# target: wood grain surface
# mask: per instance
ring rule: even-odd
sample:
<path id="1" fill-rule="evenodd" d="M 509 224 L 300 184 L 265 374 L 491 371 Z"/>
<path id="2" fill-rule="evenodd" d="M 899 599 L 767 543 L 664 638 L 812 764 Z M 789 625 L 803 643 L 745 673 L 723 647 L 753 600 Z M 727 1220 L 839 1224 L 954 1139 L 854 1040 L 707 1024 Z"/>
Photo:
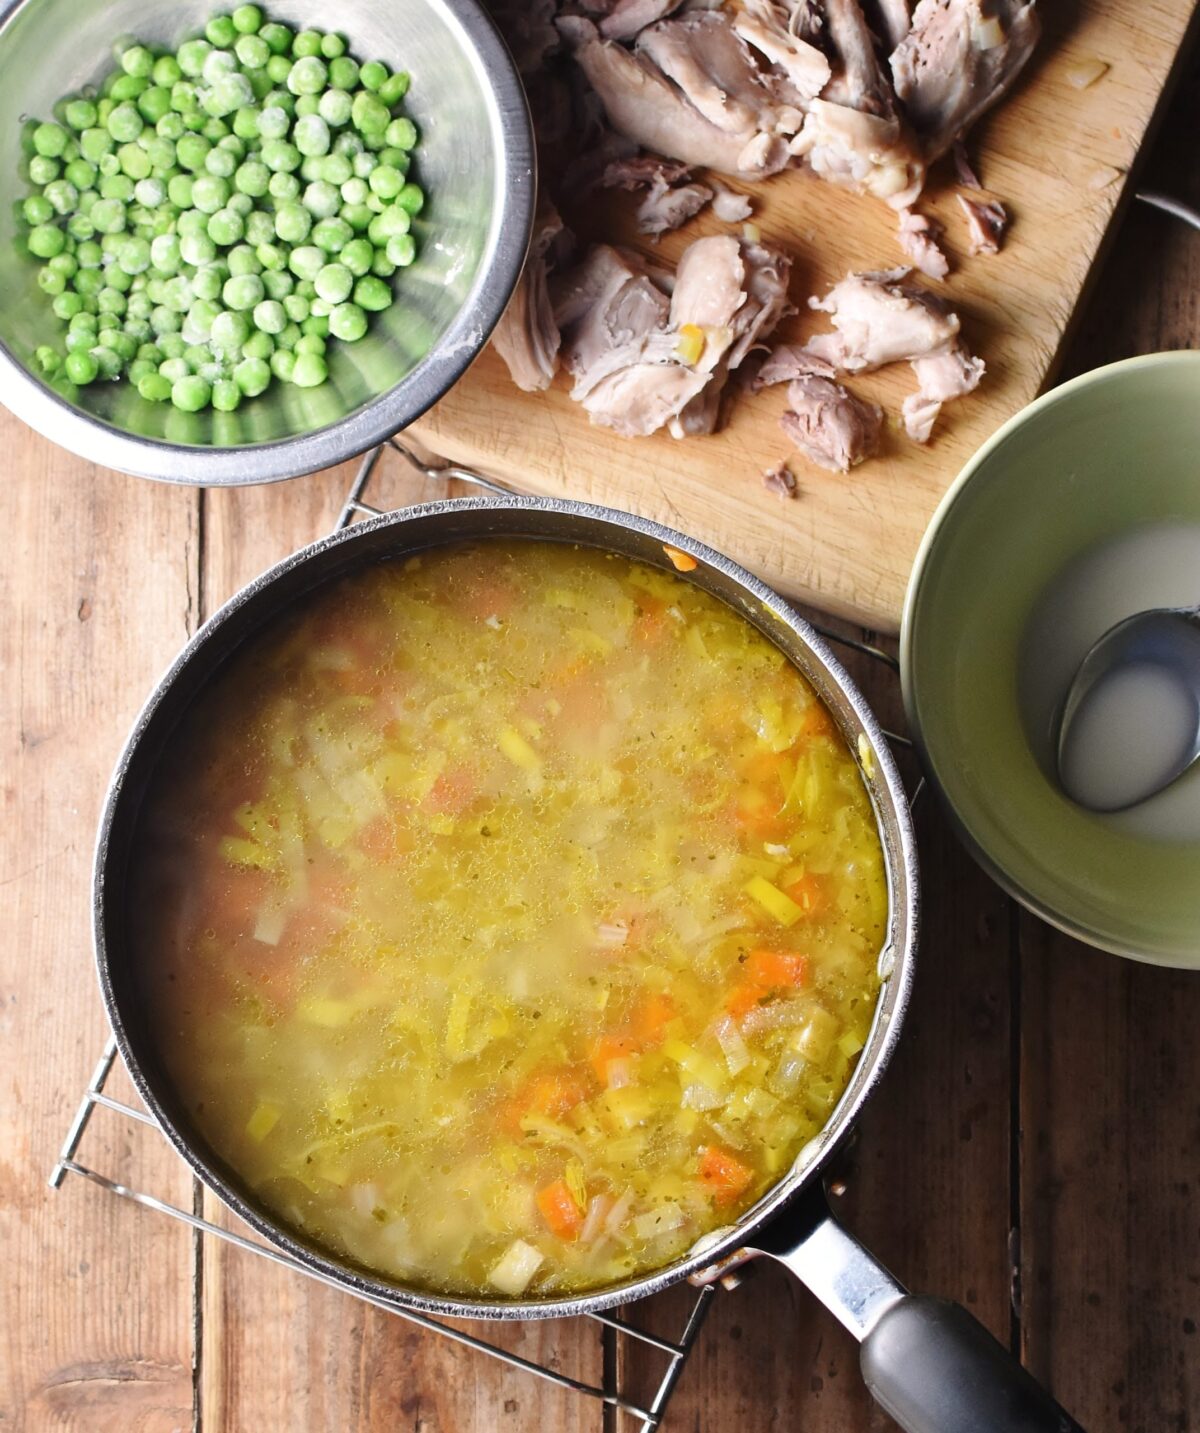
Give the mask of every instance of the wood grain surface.
<path id="1" fill-rule="evenodd" d="M 945 409 L 928 448 L 919 447 L 890 425 L 881 455 L 844 475 L 829 473 L 794 454 L 800 498 L 784 503 L 763 488 L 760 476 L 791 451 L 777 421 L 786 403 L 783 388 L 733 398 L 726 427 L 714 436 L 677 441 L 665 434 L 630 440 L 591 425 L 561 375 L 546 394 L 521 394 L 496 354 L 487 350 L 463 381 L 412 430 L 433 449 L 529 491 L 581 498 L 633 511 L 684 530 L 720 533 L 725 550 L 788 594 L 887 631 L 897 629 L 907 577 L 925 524 L 956 473 L 984 439 L 1037 393 L 1054 371 L 1065 335 L 1196 7 L 1194 0 L 1050 0 L 1041 7 L 1045 34 L 1017 91 L 971 135 L 983 182 L 1009 205 L 1014 223 L 1000 255 L 969 258 L 948 161 L 935 168 L 919 208 L 944 222 L 953 272 L 941 286 L 962 317 L 964 335 L 989 368 L 978 392 Z M 791 297 L 800 306 L 854 269 L 886 269 L 904 261 L 895 239 L 895 215 L 887 206 L 793 171 L 750 188 L 761 233 L 795 257 Z M 916 382 L 906 364 L 850 384 L 894 415 Z M 662 240 L 658 252 L 672 259 L 698 234 L 729 231 L 709 214 Z M 627 224 L 610 224 L 602 233 L 569 212 L 566 216 L 589 234 L 654 249 Z M 827 328 L 826 316 L 804 311 L 780 332 L 797 339 Z M 1081 91 L 1071 81 L 1081 61 L 1097 59 L 1111 66 L 1100 81 Z"/>
<path id="2" fill-rule="evenodd" d="M 328 528 L 346 490 L 346 470 L 271 488 L 214 494 L 164 488 L 88 467 L 0 415 L 6 471 L 0 490 L 0 742 L 4 821 L 0 865 L 6 924 L 0 973 L 0 1433 L 615 1433 L 598 1408 L 235 1250 L 199 1245 L 185 1229 L 73 1178 L 56 1194 L 44 1181 L 106 1033 L 89 954 L 89 869 L 94 828 L 110 767 L 147 688 L 202 615 L 256 570 Z M 963 854 L 935 804 L 926 801 L 919 818 L 926 925 L 914 1009 L 896 1060 L 841 1172 L 845 1221 L 913 1287 L 959 1297 L 1050 1385 L 1092 1433 L 1200 1433 L 1200 977 L 1131 964 L 1081 947 L 1016 909 Z M 802 1291 L 767 1269 L 718 1299 L 663 1426 L 670 1433 L 802 1428 L 809 1433 L 857 1433 L 891 1426 L 863 1395 L 851 1340 Z M 1067 373 L 1130 354 L 1200 341 L 1200 238 L 1161 216 L 1136 209 L 1126 219 L 1065 362 Z M 190 1207 L 194 1191 L 182 1167 L 154 1134 L 100 1111 L 83 1154 L 98 1167 Z M 1200 67 L 1192 67 L 1162 134 L 1147 179 L 1200 203 Z M 516 1351 L 597 1378 L 606 1349 L 594 1323 L 561 1323 L 507 1331 Z M 427 497 L 429 489 L 390 459 L 377 494 L 388 505 Z M 884 670 L 855 664 L 875 703 L 897 722 L 895 683 Z M 676 1291 L 637 1315 L 674 1334 L 687 1295 Z M 646 1358 L 621 1361 L 631 1391 L 651 1375 Z M 721 545 L 720 527 L 695 524 Z"/>

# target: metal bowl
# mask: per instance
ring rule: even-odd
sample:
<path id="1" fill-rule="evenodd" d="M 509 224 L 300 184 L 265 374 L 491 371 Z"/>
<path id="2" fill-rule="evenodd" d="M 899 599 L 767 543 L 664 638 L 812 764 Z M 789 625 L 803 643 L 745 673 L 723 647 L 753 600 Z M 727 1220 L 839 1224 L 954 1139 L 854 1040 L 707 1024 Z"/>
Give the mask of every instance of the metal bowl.
<path id="1" fill-rule="evenodd" d="M 129 382 L 92 384 L 69 399 L 39 379 L 32 364 L 33 349 L 62 327 L 35 282 L 35 264 L 17 238 L 15 205 L 0 212 L 0 401 L 39 432 L 92 461 L 147 477 L 192 484 L 237 485 L 281 479 L 332 465 L 373 445 L 415 420 L 458 379 L 481 349 L 509 299 L 523 262 L 531 228 L 535 181 L 532 133 L 522 86 L 506 49 L 476 0 L 351 0 L 334 8 L 309 0 L 268 0 L 270 16 L 298 27 L 338 25 L 358 58 L 378 58 L 413 75 L 407 108 L 422 132 L 416 167 L 429 201 L 414 227 L 420 255 L 398 284 L 396 304 L 373 317 L 368 335 L 354 345 L 331 344 L 329 382 L 305 391 L 280 382 L 233 413 L 189 414 L 141 399 Z M 0 171 L 12 196 L 23 168 L 31 119 L 47 118 L 62 95 L 98 81 L 111 66 L 114 41 L 133 38 L 171 47 L 201 29 L 217 7 L 212 0 L 111 0 L 101 5 L 64 0 L 0 0 Z"/>

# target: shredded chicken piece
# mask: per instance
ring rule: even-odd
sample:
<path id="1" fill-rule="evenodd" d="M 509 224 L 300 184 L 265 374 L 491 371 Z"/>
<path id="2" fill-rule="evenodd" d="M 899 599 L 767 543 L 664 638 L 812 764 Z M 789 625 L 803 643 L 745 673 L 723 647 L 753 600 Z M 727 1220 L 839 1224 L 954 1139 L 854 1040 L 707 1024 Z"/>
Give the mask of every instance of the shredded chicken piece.
<path id="1" fill-rule="evenodd" d="M 744 7 L 734 20 L 734 28 L 743 39 L 786 77 L 787 89 L 777 85 L 777 92 L 794 103 L 804 105 L 819 95 L 832 76 L 830 63 L 823 51 L 796 26 L 812 26 L 810 13 L 797 13 L 801 8 L 774 0 L 745 0 Z"/>
<path id="2" fill-rule="evenodd" d="M 753 348 L 769 337 L 783 317 L 794 311 L 786 295 L 792 260 L 770 245 L 728 237 L 722 243 L 735 246 L 742 266 L 742 295 L 728 312 L 728 346 L 714 370 L 711 383 L 671 423 L 672 436 L 681 437 L 715 431 L 719 415 L 720 403 L 729 374 L 740 366 Z M 697 242 L 681 257 L 673 303 L 673 316 L 681 322 L 704 322 L 704 318 L 681 317 L 693 304 L 690 294 L 679 295 L 687 280 L 695 279 L 698 297 L 703 291 L 699 285 L 713 282 L 712 277 L 704 272 L 694 255 L 704 241 Z"/>
<path id="3" fill-rule="evenodd" d="M 784 344 L 773 348 L 755 375 L 752 385 L 753 391 L 759 391 L 763 388 L 807 376 L 834 378 L 837 371 L 833 365 L 817 357 L 805 348 L 798 345 Z"/>
<path id="4" fill-rule="evenodd" d="M 995 200 L 976 200 L 960 194 L 956 196 L 966 219 L 968 230 L 970 253 L 974 255 L 999 253 L 1008 226 L 1009 216 L 1003 204 Z"/>
<path id="5" fill-rule="evenodd" d="M 571 238 L 554 206 L 543 198 L 536 214 L 533 238 L 523 271 L 507 307 L 492 335 L 492 343 L 505 362 L 516 385 L 524 391 L 540 391 L 548 387 L 558 370 L 560 337 L 548 291 L 548 272 Z"/>
<path id="6" fill-rule="evenodd" d="M 818 98 L 811 102 L 802 128 L 790 145 L 793 153 L 804 158 L 816 174 L 830 181 L 884 199 L 899 209 L 913 203 L 924 183 L 924 167 L 915 144 L 901 116 L 891 84 L 875 53 L 872 36 L 856 0 L 825 0 L 828 43 L 834 53 L 833 76 Z"/>
<path id="7" fill-rule="evenodd" d="M 791 381 L 788 390 L 788 408 L 780 419 L 781 427 L 801 452 L 819 465 L 831 471 L 845 472 L 877 451 L 883 415 L 882 408 L 858 399 L 839 383 L 824 377 L 804 376 Z"/>
<path id="8" fill-rule="evenodd" d="M 636 210 L 639 232 L 655 236 L 679 228 L 708 204 L 714 198 L 714 191 L 706 185 L 692 183 L 672 186 L 661 179 L 653 181 L 647 194 Z"/>
<path id="9" fill-rule="evenodd" d="M 1033 0 L 918 0 L 909 34 L 889 58 L 896 93 L 919 140 L 927 164 L 947 151 L 958 137 L 1011 86 L 1034 48 L 1040 29 Z"/>
<path id="10" fill-rule="evenodd" d="M 662 159 L 654 155 L 636 155 L 626 158 L 619 158 L 608 163 L 603 173 L 601 182 L 604 187 L 631 190 L 650 188 L 657 182 L 669 184 L 691 179 L 691 170 L 686 164 Z"/>
<path id="11" fill-rule="evenodd" d="M 983 187 L 971 163 L 963 139 L 957 138 L 952 147 L 952 156 L 956 180 L 961 185 L 968 188 L 979 190 Z"/>
<path id="12" fill-rule="evenodd" d="M 867 372 L 894 362 L 910 361 L 918 380 L 918 392 L 905 400 L 902 410 L 907 431 L 919 442 L 927 441 L 941 404 L 974 389 L 986 371 L 982 360 L 971 356 L 960 338 L 960 322 L 945 300 L 907 281 L 910 270 L 899 269 L 883 272 L 852 274 L 832 288 L 823 300 L 809 299 L 810 307 L 831 314 L 835 332 L 815 336 L 806 346 L 808 352 L 842 372 Z"/>
<path id="13" fill-rule="evenodd" d="M 902 406 L 902 413 L 907 433 L 916 442 L 927 443 L 943 403 L 973 391 L 984 374 L 985 366 L 982 360 L 969 354 L 960 343 L 944 352 L 915 359 L 911 364 L 918 377 L 918 392 L 906 398 Z"/>
<path id="14" fill-rule="evenodd" d="M 630 40 L 648 26 L 667 17 L 679 8 L 684 0 L 618 0 L 599 23 L 599 29 L 604 38 L 612 40 Z"/>
<path id="15" fill-rule="evenodd" d="M 746 244 L 729 235 L 698 239 L 683 253 L 676 274 L 649 265 L 638 256 L 603 245 L 592 247 L 579 267 L 554 282 L 555 314 L 563 333 L 563 362 L 576 381 L 571 395 L 583 404 L 593 421 L 628 436 L 648 434 L 668 424 L 675 435 L 711 431 L 717 417 L 721 392 L 729 372 L 740 363 L 754 341 L 776 323 L 786 307 L 787 258 L 765 246 Z M 685 358 L 680 336 L 700 332 L 703 344 Z"/>
<path id="16" fill-rule="evenodd" d="M 712 187 L 715 192 L 712 202 L 713 211 L 717 218 L 727 223 L 736 223 L 749 219 L 753 211 L 752 205 L 748 196 L 729 189 L 715 182 Z"/>
<path id="17" fill-rule="evenodd" d="M 682 162 L 748 178 L 759 178 L 784 168 L 790 155 L 783 134 L 786 124 L 799 125 L 798 113 L 774 105 L 769 91 L 759 82 L 747 53 L 744 67 L 754 79 L 745 86 L 746 93 L 728 91 L 719 105 L 715 91 L 722 89 L 712 76 L 700 82 L 700 96 L 711 113 L 721 113 L 725 124 L 714 123 L 652 58 L 652 53 L 670 53 L 677 74 L 707 73 L 695 56 L 687 65 L 677 47 L 664 42 L 660 32 L 687 25 L 693 38 L 722 28 L 745 50 L 723 12 L 701 12 L 664 22 L 642 33 L 636 53 L 601 39 L 595 25 L 580 17 L 559 17 L 558 28 L 603 105 L 609 123 L 619 134 L 651 151 Z M 705 53 L 715 52 L 723 63 L 728 57 L 717 44 L 705 44 Z M 754 111 L 755 119 L 739 128 L 726 127 Z M 699 21 L 715 22 L 704 30 L 696 28 Z M 755 113 L 750 99 L 762 106 Z"/>
<path id="18" fill-rule="evenodd" d="M 938 242 L 943 231 L 940 223 L 910 209 L 901 210 L 898 227 L 898 235 L 900 246 L 924 275 L 939 280 L 946 277 L 949 271 L 949 263 Z"/>
<path id="19" fill-rule="evenodd" d="M 796 477 L 787 463 L 783 461 L 763 473 L 762 482 L 767 489 L 784 499 L 793 499 L 797 496 L 798 486 Z"/>

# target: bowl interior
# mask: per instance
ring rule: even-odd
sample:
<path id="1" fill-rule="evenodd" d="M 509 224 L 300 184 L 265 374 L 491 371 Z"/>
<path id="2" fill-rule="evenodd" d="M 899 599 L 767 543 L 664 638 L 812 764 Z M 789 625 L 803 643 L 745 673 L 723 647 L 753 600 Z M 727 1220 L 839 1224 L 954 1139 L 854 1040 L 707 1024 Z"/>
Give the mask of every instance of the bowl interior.
<path id="1" fill-rule="evenodd" d="M 385 313 L 372 315 L 368 335 L 355 345 L 330 344 L 330 381 L 313 391 L 275 382 L 266 394 L 231 413 L 184 414 L 169 404 L 148 404 L 129 383 L 90 385 L 68 404 L 29 374 L 33 348 L 64 329 L 35 283 L 36 265 L 20 244 L 14 203 L 0 210 L 0 278 L 6 298 L 0 312 L 0 344 L 22 372 L 5 376 L 5 388 L 38 386 L 42 404 L 53 401 L 69 427 L 73 407 L 125 433 L 177 445 L 230 447 L 284 442 L 357 416 L 382 395 L 393 393 L 391 433 L 435 400 L 482 343 L 508 295 L 516 266 L 490 319 L 477 302 L 500 245 L 524 247 L 509 196 L 510 141 L 525 115 L 501 114 L 490 74 L 508 67 L 504 50 L 470 0 L 357 0 L 332 9 L 313 0 L 270 0 L 268 16 L 299 27 L 339 28 L 358 59 L 376 58 L 413 75 L 406 106 L 422 134 L 413 173 L 429 197 L 414 227 L 420 257 L 396 281 L 397 302 Z M 49 118 L 62 95 L 99 80 L 112 67 L 113 44 L 120 36 L 172 47 L 201 29 L 214 10 L 211 0 L 119 0 L 103 5 L 80 5 L 67 0 L 26 0 L 12 8 L 0 36 L 0 168 L 12 196 L 25 191 L 31 120 Z M 36 425 L 71 444 L 70 432 L 55 432 L 44 416 Z"/>
<path id="2" fill-rule="evenodd" d="M 903 634 L 904 697 L 930 771 L 978 856 L 1013 894 L 1050 921 L 1100 947 L 1158 963 L 1200 967 L 1200 769 L 1154 800 L 1173 817 L 1176 835 L 1164 839 L 1148 804 L 1136 818 L 1093 815 L 1067 800 L 1051 777 L 1030 712 L 1028 667 L 1031 640 L 1047 641 L 1046 600 L 1086 553 L 1157 530 L 1200 533 L 1200 353 L 1177 353 L 1128 361 L 1081 377 L 1048 394 L 1006 425 L 968 465 L 930 526 L 910 584 Z M 1086 603 L 1063 604 L 1057 629 L 1063 684 L 1092 641 L 1117 620 L 1145 607 L 1200 602 L 1200 568 L 1173 571 L 1136 558 L 1116 584 L 1093 589 Z"/>

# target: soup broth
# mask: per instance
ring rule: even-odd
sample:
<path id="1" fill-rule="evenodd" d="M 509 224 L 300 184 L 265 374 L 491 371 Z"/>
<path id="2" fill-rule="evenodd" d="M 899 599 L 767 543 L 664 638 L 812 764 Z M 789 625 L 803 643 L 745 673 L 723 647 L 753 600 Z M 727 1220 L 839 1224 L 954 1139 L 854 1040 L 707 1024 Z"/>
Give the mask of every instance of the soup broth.
<path id="1" fill-rule="evenodd" d="M 712 1229 L 730 1224 L 786 1172 L 841 1096 L 872 1021 L 888 915 L 884 861 L 870 801 L 855 761 L 810 685 L 771 642 L 722 603 L 680 577 L 594 550 L 529 541 L 452 546 L 376 565 L 327 586 L 238 652 L 173 735 L 143 809 L 131 910 L 140 975 L 161 1057 L 195 1126 L 246 1188 L 307 1239 L 382 1275 L 452 1296 L 547 1296 L 608 1284 L 671 1262 Z"/>

